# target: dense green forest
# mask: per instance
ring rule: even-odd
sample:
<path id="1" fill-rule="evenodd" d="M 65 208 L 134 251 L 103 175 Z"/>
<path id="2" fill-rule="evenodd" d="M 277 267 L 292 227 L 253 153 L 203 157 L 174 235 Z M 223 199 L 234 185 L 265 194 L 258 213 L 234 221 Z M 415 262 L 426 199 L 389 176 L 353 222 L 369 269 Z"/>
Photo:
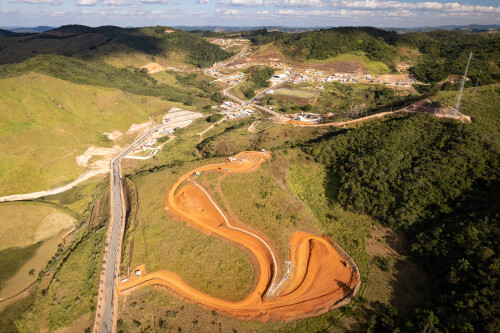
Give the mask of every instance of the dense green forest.
<path id="1" fill-rule="evenodd" d="M 22 75 L 31 72 L 36 72 L 48 75 L 75 83 L 82 84 L 115 88 L 136 94 L 163 97 L 167 100 L 191 104 L 194 98 L 191 93 L 165 84 L 158 84 L 156 80 L 147 74 L 141 71 L 124 68 L 118 68 L 99 62 L 85 62 L 71 57 L 67 57 L 59 55 L 40 55 L 17 64 L 0 65 L 0 78 Z"/>
<path id="2" fill-rule="evenodd" d="M 422 54 L 415 65 L 411 70 L 420 81 L 427 82 L 436 82 L 444 80 L 448 75 L 455 74 L 459 75 L 463 74 L 470 51 L 474 53 L 469 69 L 468 76 L 471 84 L 476 84 L 485 85 L 500 82 L 500 36 L 497 34 L 488 34 L 484 33 L 472 34 L 464 32 L 450 31 L 435 31 L 424 33 L 410 33 L 401 37 L 400 43 L 412 47 L 416 47 Z"/>
<path id="3" fill-rule="evenodd" d="M 432 294 L 427 304 L 416 310 L 413 317 L 400 319 L 392 307 L 371 317 L 368 330 L 372 332 L 406 331 L 411 332 L 492 332 L 500 330 L 500 296 L 498 285 L 500 274 L 500 230 L 498 209 L 500 202 L 500 140 L 498 104 L 500 100 L 500 86 L 483 88 L 475 97 L 469 92 L 464 106 L 473 117 L 473 124 L 435 118 L 428 114 L 399 115 L 383 121 L 366 124 L 362 127 L 331 132 L 328 136 L 305 145 L 304 150 L 333 171 L 329 182 L 338 184 L 335 200 L 350 210 L 369 214 L 385 225 L 404 232 L 409 240 L 412 255 L 419 261 L 431 278 Z"/>

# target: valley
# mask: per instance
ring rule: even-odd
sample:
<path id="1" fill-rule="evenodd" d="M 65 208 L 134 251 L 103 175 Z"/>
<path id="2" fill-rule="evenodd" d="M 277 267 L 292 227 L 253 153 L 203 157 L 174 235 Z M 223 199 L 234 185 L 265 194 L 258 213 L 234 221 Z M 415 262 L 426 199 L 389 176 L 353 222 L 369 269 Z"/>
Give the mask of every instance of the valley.
<path id="1" fill-rule="evenodd" d="M 0 223 L 1 227 L 0 332 L 105 332 L 196 331 L 281 332 L 423 330 L 431 322 L 435 330 L 454 331 L 466 320 L 470 327 L 494 326 L 498 220 L 495 210 L 498 197 L 500 74 L 499 36 L 483 33 L 424 32 L 401 34 L 374 28 L 334 28 L 293 34 L 260 30 L 232 32 L 184 31 L 161 26 L 137 28 L 67 26 L 33 34 L 0 34 Z M 457 49 L 461 41 L 473 55 L 469 63 Z"/>

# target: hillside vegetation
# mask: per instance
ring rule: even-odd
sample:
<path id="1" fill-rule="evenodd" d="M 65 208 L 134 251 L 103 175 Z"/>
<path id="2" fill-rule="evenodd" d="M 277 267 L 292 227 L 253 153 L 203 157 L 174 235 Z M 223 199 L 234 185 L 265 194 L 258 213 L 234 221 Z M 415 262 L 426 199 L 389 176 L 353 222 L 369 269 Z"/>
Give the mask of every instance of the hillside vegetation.
<path id="1" fill-rule="evenodd" d="M 160 84 L 152 77 L 141 71 L 133 71 L 127 68 L 117 68 L 102 62 L 88 62 L 69 57 L 57 55 L 40 55 L 17 64 L 0 65 L 0 78 L 17 76 L 31 72 L 35 72 L 55 77 L 63 80 L 86 85 L 114 88 L 129 92 L 136 94 L 161 97 L 167 100 L 190 104 L 194 102 L 194 97 L 190 92 L 164 84 Z"/>
<path id="2" fill-rule="evenodd" d="M 105 26 L 94 28 L 78 25 L 68 25 L 42 33 L 19 37 L 15 35 L 1 35 L 0 44 L 0 64 L 18 62 L 22 61 L 40 53 L 54 53 L 69 56 L 75 56 L 89 58 L 93 58 L 93 51 L 112 42 L 118 46 L 113 52 L 127 51 L 118 47 L 122 45 L 129 47 L 136 51 L 155 56 L 168 57 L 173 53 L 183 54 L 185 62 L 200 67 L 206 67 L 218 61 L 228 58 L 231 54 L 208 42 L 201 37 L 181 30 L 176 30 L 170 34 L 164 31 L 170 29 L 162 26 L 138 28 L 123 28 L 112 26 Z"/>
<path id="3" fill-rule="evenodd" d="M 143 97 L 127 93 L 114 89 L 86 86 L 72 83 L 41 74 L 33 73 L 0 80 L 0 151 L 0 195 L 5 195 L 46 190 L 55 185 L 76 179 L 85 170 L 76 164 L 75 158 L 92 145 L 107 147 L 112 147 L 112 142 L 102 133 L 117 130 L 125 133 L 132 123 L 143 123 L 148 121 L 148 116 L 156 112 L 166 113 L 174 104 L 151 97 Z"/>
<path id="4" fill-rule="evenodd" d="M 296 34 L 274 31 L 270 32 L 265 29 L 241 33 L 257 45 L 274 43 L 284 55 L 290 56 L 297 61 L 326 60 L 350 53 L 362 55 L 370 60 L 373 67 L 376 61 L 382 62 L 395 71 L 397 61 L 409 61 L 415 64 L 411 71 L 420 81 L 433 83 L 442 81 L 449 75 L 460 75 L 464 72 L 469 52 L 474 52 L 474 57 L 469 71 L 470 85 L 475 85 L 478 80 L 480 86 L 500 82 L 500 34 L 477 33 L 471 34 L 467 32 L 450 31 L 416 32 L 400 35 L 394 32 L 368 27 L 340 27 Z M 376 72 L 383 69 L 382 64 L 377 64 Z M 402 48 L 406 48 L 406 52 L 401 52 Z"/>
<path id="5" fill-rule="evenodd" d="M 410 249 L 433 280 L 432 297 L 425 307 L 417 310 L 412 318 L 399 318 L 393 308 L 387 308 L 369 321 L 371 331 L 392 331 L 397 327 L 409 332 L 426 330 L 466 332 L 475 331 L 495 331 L 499 330 L 498 293 L 500 232 L 498 209 L 500 188 L 499 184 L 500 144 L 498 127 L 484 125 L 488 123 L 498 124 L 499 118 L 500 86 L 482 88 L 476 93 L 472 90 L 467 91 L 462 110 L 473 117 L 472 125 L 434 118 L 429 115 L 400 115 L 384 121 L 369 123 L 359 128 L 335 131 L 327 138 L 306 145 L 304 149 L 333 170 L 331 181 L 338 182 L 338 190 L 335 197 L 346 209 L 371 215 L 384 224 L 398 230 L 404 230 L 410 241 Z M 437 95 L 436 99 L 447 99 L 445 95 Z"/>

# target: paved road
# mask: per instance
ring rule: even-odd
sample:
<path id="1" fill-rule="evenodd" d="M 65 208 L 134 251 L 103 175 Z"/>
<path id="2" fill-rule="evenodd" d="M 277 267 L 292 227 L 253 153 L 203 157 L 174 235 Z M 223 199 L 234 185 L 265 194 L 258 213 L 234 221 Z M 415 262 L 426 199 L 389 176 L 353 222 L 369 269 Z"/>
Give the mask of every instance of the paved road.
<path id="1" fill-rule="evenodd" d="M 234 63 L 237 59 L 239 59 L 244 52 L 246 52 L 246 51 L 248 47 L 248 45 L 244 45 L 243 49 L 228 63 L 230 64 Z"/>
<path id="2" fill-rule="evenodd" d="M 113 193 L 111 206 L 112 208 L 113 220 L 110 226 L 112 229 L 107 253 L 104 254 L 105 266 L 105 286 L 104 290 L 100 290 L 99 299 L 103 298 L 103 306 L 97 310 L 101 318 L 94 328 L 94 331 L 107 333 L 112 331 L 114 313 L 113 308 L 114 308 L 115 296 L 114 290 L 116 274 L 120 261 L 119 248 L 124 216 L 123 215 L 123 201 L 121 189 L 122 185 L 120 171 L 120 163 L 123 157 L 127 155 L 138 145 L 162 125 L 154 127 L 143 135 L 116 157 L 112 161 L 112 174 L 111 185 Z"/>

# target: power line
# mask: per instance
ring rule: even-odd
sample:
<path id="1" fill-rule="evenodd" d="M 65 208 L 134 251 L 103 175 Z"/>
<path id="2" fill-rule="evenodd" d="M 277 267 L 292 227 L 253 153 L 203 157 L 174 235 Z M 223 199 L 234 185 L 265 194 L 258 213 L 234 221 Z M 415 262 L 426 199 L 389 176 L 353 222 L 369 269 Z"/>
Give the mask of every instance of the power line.
<path id="1" fill-rule="evenodd" d="M 460 104 L 464 88 L 465 82 L 467 78 L 467 76 L 468 70 L 473 53 L 471 52 L 469 55 L 468 63 L 467 64 L 463 78 L 460 89 L 455 108 L 456 115 L 458 115 L 459 111 Z"/>

